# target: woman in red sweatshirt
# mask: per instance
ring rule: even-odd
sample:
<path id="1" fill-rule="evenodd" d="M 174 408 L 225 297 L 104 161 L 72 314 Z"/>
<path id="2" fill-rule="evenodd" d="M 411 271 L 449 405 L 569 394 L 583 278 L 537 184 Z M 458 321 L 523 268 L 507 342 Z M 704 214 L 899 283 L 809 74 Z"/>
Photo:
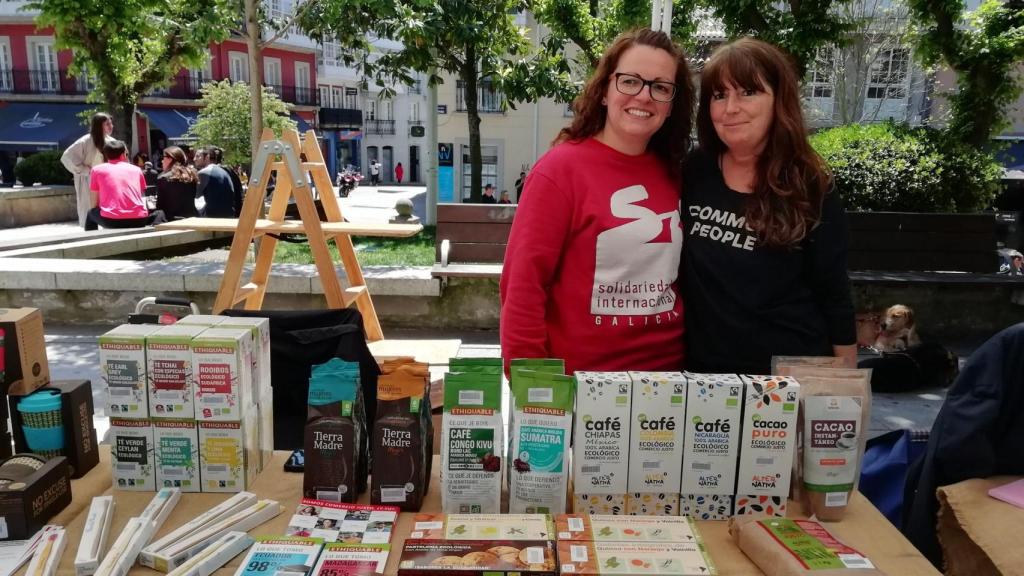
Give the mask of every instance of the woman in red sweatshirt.
<path id="1" fill-rule="evenodd" d="M 607 50 L 574 105 L 575 118 L 531 171 L 510 233 L 501 280 L 501 345 L 506 364 L 513 358 L 562 357 L 568 373 L 579 370 L 679 370 L 683 359 L 683 307 L 676 284 L 683 233 L 679 213 L 680 163 L 689 146 L 695 94 L 685 56 L 666 34 L 644 29 L 621 34 Z"/>

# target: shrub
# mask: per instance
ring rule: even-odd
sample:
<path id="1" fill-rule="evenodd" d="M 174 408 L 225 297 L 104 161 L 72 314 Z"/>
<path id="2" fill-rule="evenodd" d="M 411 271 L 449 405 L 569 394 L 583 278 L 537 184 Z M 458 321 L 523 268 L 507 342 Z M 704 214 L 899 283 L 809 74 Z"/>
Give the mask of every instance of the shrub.
<path id="1" fill-rule="evenodd" d="M 999 189 L 1001 170 L 993 156 L 956 141 L 937 130 L 921 127 L 915 128 L 889 123 L 869 125 L 847 125 L 819 132 L 811 138 L 811 143 L 833 170 L 837 189 L 850 210 L 928 212 L 975 212 L 989 207 Z"/>
<path id="2" fill-rule="evenodd" d="M 45 185 L 69 185 L 73 183 L 73 175 L 60 163 L 61 151 L 45 151 L 28 156 L 15 166 L 14 172 L 17 179 L 21 181 L 23 185 L 28 186 L 38 183 Z"/>

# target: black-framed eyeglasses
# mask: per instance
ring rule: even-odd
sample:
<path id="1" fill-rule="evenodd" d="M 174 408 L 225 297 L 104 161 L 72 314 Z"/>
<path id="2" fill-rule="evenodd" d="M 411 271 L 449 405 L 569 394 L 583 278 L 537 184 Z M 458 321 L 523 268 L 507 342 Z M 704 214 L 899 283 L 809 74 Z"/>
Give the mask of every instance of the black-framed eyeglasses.
<path id="1" fill-rule="evenodd" d="M 637 75 L 629 73 L 614 73 L 616 90 L 620 93 L 631 96 L 639 94 L 645 86 L 649 86 L 652 99 L 662 102 L 671 102 L 676 94 L 677 85 L 671 82 L 651 80 L 646 80 Z"/>

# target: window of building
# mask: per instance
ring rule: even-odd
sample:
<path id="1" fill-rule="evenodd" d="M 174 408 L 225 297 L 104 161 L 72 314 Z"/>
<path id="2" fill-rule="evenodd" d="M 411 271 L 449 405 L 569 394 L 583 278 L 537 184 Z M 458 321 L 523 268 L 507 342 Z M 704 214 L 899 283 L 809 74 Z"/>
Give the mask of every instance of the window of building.
<path id="1" fill-rule="evenodd" d="M 409 113 L 409 121 L 412 123 L 417 123 L 421 122 L 420 113 L 420 102 L 414 101 L 410 102 Z"/>
<path id="2" fill-rule="evenodd" d="M 311 84 L 311 79 L 310 64 L 307 62 L 295 62 L 295 77 L 296 99 L 296 103 L 309 103 L 313 100 L 310 88 Z"/>
<path id="3" fill-rule="evenodd" d="M 907 48 L 895 48 L 880 51 L 870 70 L 870 83 L 867 90 L 867 99 L 906 99 L 909 74 L 910 54 Z"/>
<path id="4" fill-rule="evenodd" d="M 330 108 L 334 107 L 331 101 L 331 87 L 323 85 L 319 85 L 318 89 L 319 91 L 320 102 L 320 106 L 326 108 Z"/>
<path id="5" fill-rule="evenodd" d="M 820 98 L 831 99 L 834 95 L 834 76 L 836 57 L 836 50 L 831 47 L 819 49 L 810 65 L 804 85 L 804 96 L 808 98 Z"/>
<path id="6" fill-rule="evenodd" d="M 482 113 L 499 113 L 503 112 L 501 107 L 503 95 L 488 78 L 481 78 L 477 84 L 477 97 L 478 111 Z M 457 82 L 457 111 L 463 112 L 467 110 L 465 100 L 465 87 L 463 81 Z"/>
<path id="7" fill-rule="evenodd" d="M 482 163 L 481 170 L 481 186 L 483 187 L 491 183 L 497 190 L 498 186 L 498 146 L 481 145 L 481 152 Z M 470 198 L 472 166 L 470 156 L 470 145 L 462 145 L 462 197 L 464 201 Z"/>
<path id="8" fill-rule="evenodd" d="M 13 91 L 13 79 L 12 62 L 10 46 L 10 41 L 8 37 L 0 37 L 0 92 L 9 92 Z"/>
<path id="9" fill-rule="evenodd" d="M 43 37 L 35 38 L 29 37 L 28 42 L 32 70 L 30 83 L 33 90 L 40 92 L 58 92 L 60 85 L 60 79 L 53 37 Z"/>
<path id="10" fill-rule="evenodd" d="M 365 120 L 372 120 L 377 119 L 378 115 L 378 100 L 372 96 L 368 98 L 365 116 Z"/>
<path id="11" fill-rule="evenodd" d="M 379 119 L 384 120 L 393 120 L 393 100 L 385 100 L 380 103 L 380 112 Z"/>
<path id="12" fill-rule="evenodd" d="M 246 53 L 233 51 L 229 53 L 229 77 L 232 81 L 239 82 L 249 82 L 248 58 Z"/>
<path id="13" fill-rule="evenodd" d="M 342 107 L 348 109 L 359 109 L 359 92 L 358 88 L 352 87 L 344 87 L 344 98 Z"/>
<path id="14" fill-rule="evenodd" d="M 263 84 L 270 87 L 279 89 L 279 88 L 282 83 L 281 61 L 277 58 L 264 57 L 263 62 Z"/>
<path id="15" fill-rule="evenodd" d="M 268 15 L 272 19 L 283 19 L 285 14 L 282 0 L 267 0 L 266 3 Z"/>

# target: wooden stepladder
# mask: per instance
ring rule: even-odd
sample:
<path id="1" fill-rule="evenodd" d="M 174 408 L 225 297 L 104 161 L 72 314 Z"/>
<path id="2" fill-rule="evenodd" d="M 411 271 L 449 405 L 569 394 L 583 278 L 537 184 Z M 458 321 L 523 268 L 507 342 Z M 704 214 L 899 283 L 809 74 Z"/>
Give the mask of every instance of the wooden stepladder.
<path id="1" fill-rule="evenodd" d="M 417 224 L 357 224 L 345 222 L 314 132 L 310 129 L 301 140 L 297 131 L 288 129 L 279 140 L 269 130 L 265 130 L 253 165 L 250 180 L 239 219 L 191 218 L 160 225 L 161 228 L 235 232 L 213 311 L 219 313 L 242 302 L 247 310 L 261 309 L 266 292 L 278 239 L 275 234 L 306 234 L 329 308 L 344 308 L 354 304 L 362 315 L 368 341 L 383 340 L 383 333 L 352 242 L 351 235 L 403 237 L 416 235 L 423 227 Z M 254 241 L 258 242 L 256 262 L 248 282 L 241 284 L 249 244 Z M 335 242 L 349 286 L 343 289 L 328 247 L 328 239 Z M 272 170 L 277 172 L 276 184 L 266 220 L 260 218 Z M 293 196 L 302 221 L 286 221 L 285 216 L 289 201 Z M 321 223 L 307 175 L 319 192 L 325 218 Z"/>

